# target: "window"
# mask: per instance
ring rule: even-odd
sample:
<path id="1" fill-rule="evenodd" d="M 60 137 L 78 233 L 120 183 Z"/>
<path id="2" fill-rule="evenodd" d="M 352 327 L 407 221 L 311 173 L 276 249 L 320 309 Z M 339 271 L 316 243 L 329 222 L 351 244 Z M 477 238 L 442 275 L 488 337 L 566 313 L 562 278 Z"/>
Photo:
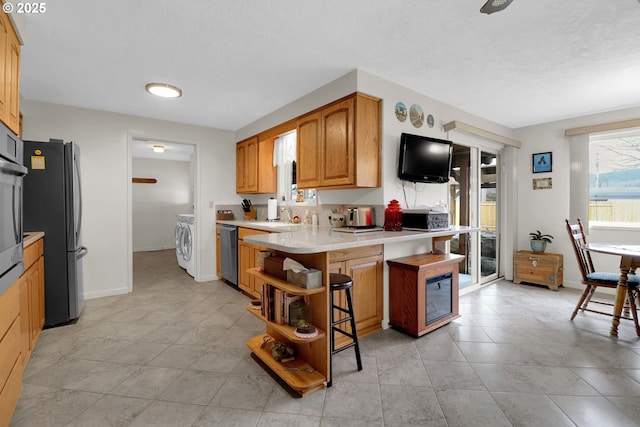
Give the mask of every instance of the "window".
<path id="1" fill-rule="evenodd" d="M 317 205 L 317 191 L 313 189 L 298 190 L 296 180 L 296 131 L 293 130 L 280 136 L 275 140 L 274 149 L 274 164 L 277 168 L 277 189 L 278 205 L 283 206 L 306 206 Z"/>
<path id="2" fill-rule="evenodd" d="M 593 135 L 589 137 L 589 218 L 591 225 L 640 227 L 640 128 L 630 131 Z"/>

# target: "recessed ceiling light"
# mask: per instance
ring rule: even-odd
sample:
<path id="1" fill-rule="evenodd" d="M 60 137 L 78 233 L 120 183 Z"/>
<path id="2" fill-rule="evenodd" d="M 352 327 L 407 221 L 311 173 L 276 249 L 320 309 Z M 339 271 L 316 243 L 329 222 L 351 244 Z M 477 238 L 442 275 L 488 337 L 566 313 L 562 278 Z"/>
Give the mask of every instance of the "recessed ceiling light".
<path id="1" fill-rule="evenodd" d="M 182 90 L 178 87 L 171 85 L 163 83 L 149 83 L 145 86 L 145 90 L 150 93 L 157 96 L 169 98 L 177 98 L 182 96 Z"/>
<path id="2" fill-rule="evenodd" d="M 153 148 L 154 152 L 159 153 L 163 153 L 165 151 L 165 147 L 161 145 L 154 145 Z"/>

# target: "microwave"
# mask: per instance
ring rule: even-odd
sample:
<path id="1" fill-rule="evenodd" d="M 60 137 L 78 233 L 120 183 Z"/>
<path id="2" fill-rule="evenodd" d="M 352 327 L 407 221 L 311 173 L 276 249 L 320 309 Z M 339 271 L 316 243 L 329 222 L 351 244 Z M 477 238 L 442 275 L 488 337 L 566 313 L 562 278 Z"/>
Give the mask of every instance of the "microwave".
<path id="1" fill-rule="evenodd" d="M 0 294 L 10 287 L 15 280 L 24 272 L 23 257 L 23 220 L 22 213 L 23 179 L 27 172 L 27 168 L 23 166 L 23 142 L 5 126 L 0 122 Z"/>

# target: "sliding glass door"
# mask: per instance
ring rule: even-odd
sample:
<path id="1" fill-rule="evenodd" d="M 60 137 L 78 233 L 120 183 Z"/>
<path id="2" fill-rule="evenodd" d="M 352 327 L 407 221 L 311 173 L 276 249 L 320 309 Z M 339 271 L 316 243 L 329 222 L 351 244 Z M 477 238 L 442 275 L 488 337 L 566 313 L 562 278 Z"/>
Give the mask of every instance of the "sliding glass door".
<path id="1" fill-rule="evenodd" d="M 498 153 L 484 151 L 477 148 L 454 144 L 450 188 L 450 203 L 453 225 L 461 225 L 479 227 L 481 232 L 454 236 L 451 242 L 451 252 L 464 255 L 466 260 L 460 265 L 460 288 L 462 289 L 491 281 L 498 277 L 499 241 L 499 175 L 498 171 L 499 159 Z"/>
<path id="2" fill-rule="evenodd" d="M 497 266 L 499 245 L 498 244 L 498 175 L 497 171 L 498 159 L 497 154 L 480 151 L 480 158 L 479 212 L 480 241 L 480 283 L 485 283 L 497 278 Z"/>

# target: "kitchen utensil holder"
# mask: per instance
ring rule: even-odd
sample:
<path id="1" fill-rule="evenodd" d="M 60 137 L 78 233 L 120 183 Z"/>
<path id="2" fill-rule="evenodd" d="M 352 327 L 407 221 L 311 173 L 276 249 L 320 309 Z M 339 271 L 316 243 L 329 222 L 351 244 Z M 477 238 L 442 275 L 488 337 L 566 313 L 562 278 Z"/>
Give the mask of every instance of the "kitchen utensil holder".
<path id="1" fill-rule="evenodd" d="M 257 212 L 254 206 L 252 205 L 250 206 L 250 210 L 251 211 L 243 213 L 246 220 L 256 219 L 257 217 Z"/>

